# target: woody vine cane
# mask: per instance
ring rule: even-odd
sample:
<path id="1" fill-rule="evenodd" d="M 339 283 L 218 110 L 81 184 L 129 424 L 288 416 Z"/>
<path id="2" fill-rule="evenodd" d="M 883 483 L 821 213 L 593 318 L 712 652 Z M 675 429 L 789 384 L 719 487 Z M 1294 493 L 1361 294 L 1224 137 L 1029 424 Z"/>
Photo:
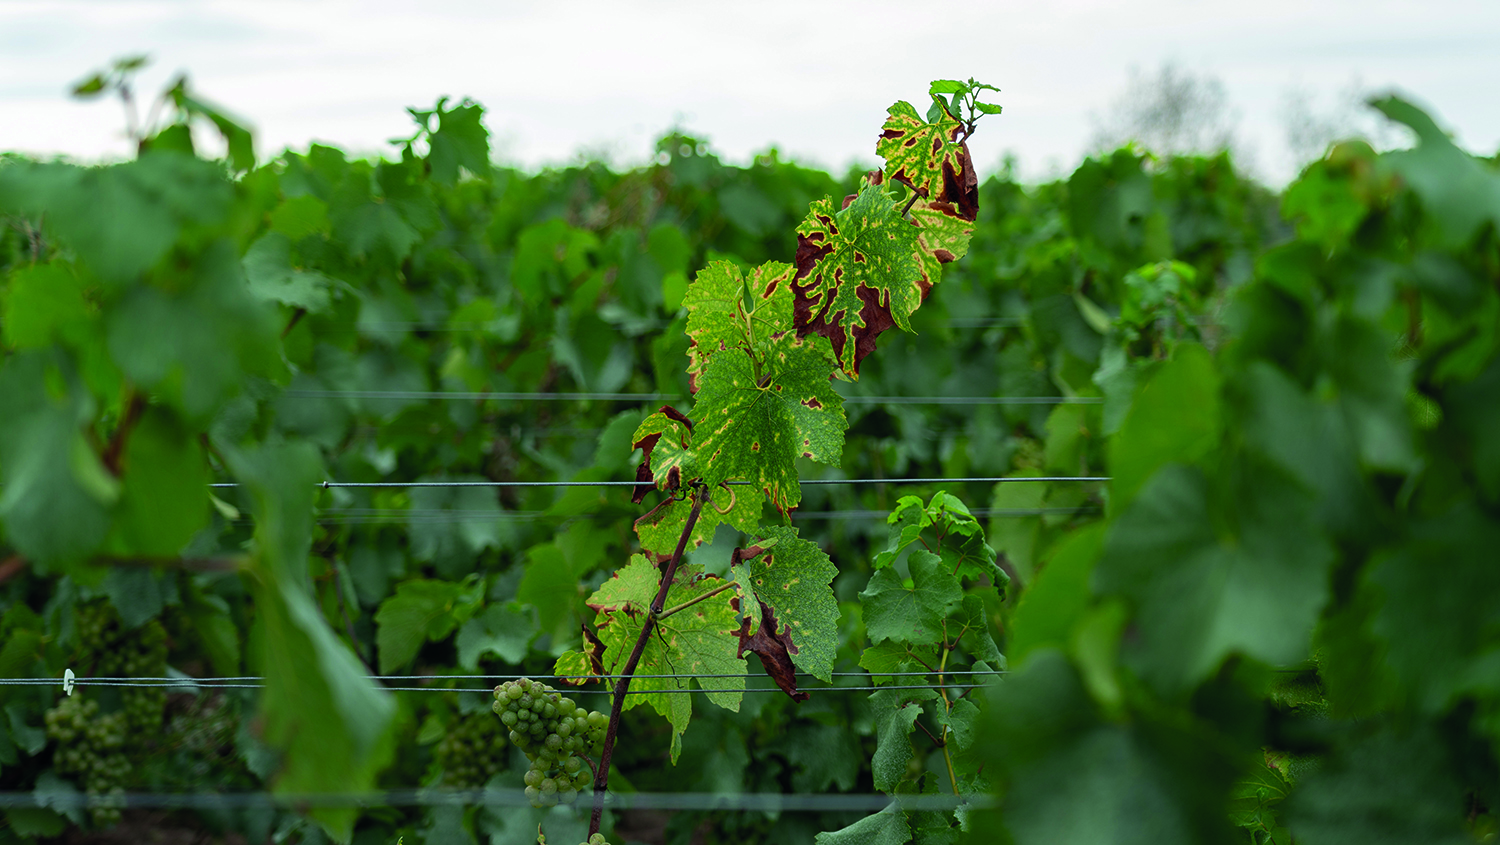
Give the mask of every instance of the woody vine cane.
<path id="1" fill-rule="evenodd" d="M 635 522 L 642 549 L 586 602 L 598 612 L 584 650 L 559 657 L 556 672 L 577 684 L 604 675 L 618 678 L 596 778 L 590 834 L 598 833 L 619 721 L 625 708 L 648 704 L 672 724 L 671 756 L 675 762 L 691 709 L 689 678 L 651 678 L 627 699 L 637 669 L 649 675 L 743 675 L 745 652 L 754 652 L 780 688 L 798 700 L 797 671 L 830 681 L 838 615 L 830 584 L 837 571 L 822 551 L 791 528 L 759 522 L 766 498 L 784 518 L 801 500 L 795 460 L 802 458 L 837 466 L 848 421 L 832 379 L 855 380 L 878 335 L 894 326 L 910 332 L 910 318 L 942 275 L 942 265 L 964 256 L 977 214 L 977 184 L 966 144 L 979 116 L 1001 110 L 978 99 L 994 87 L 972 81 L 934 81 L 926 119 L 904 100 L 891 106 L 875 151 L 886 161 L 838 208 L 830 196 L 814 202 L 798 228 L 795 264 L 768 262 L 747 272 L 730 261 L 714 261 L 699 272 L 685 295 L 690 385 L 696 400 L 690 417 L 668 405 L 644 420 L 631 440 L 643 453 L 633 500 L 640 503 L 653 487 L 670 496 Z M 709 541 L 721 523 L 757 538 L 733 554 L 730 577 L 722 580 L 680 562 L 688 549 Z M 725 690 L 707 690 L 709 700 L 737 711 L 745 678 L 731 676 Z"/>

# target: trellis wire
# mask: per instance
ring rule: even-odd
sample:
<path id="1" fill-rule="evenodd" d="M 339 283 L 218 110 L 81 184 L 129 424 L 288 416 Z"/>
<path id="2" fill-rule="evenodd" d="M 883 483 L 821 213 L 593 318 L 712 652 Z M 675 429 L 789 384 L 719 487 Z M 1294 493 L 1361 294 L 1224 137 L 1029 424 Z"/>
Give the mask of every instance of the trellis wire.
<path id="1" fill-rule="evenodd" d="M 340 390 L 294 389 L 285 391 L 282 395 L 289 398 L 341 398 L 386 400 L 505 401 L 574 401 L 593 400 L 616 401 L 679 401 L 687 398 L 675 394 L 647 393 L 577 392 L 428 391 L 424 390 Z M 843 397 L 844 404 L 939 405 L 1026 405 L 1049 404 L 1100 404 L 1103 400 L 1099 397 L 1033 396 L 989 397 L 971 396 L 870 396 L 855 395 Z"/>
<path id="2" fill-rule="evenodd" d="M 367 321 L 350 324 L 319 327 L 318 331 L 356 332 L 361 330 L 378 331 L 393 331 L 406 330 L 432 332 L 482 331 L 503 328 L 505 320 L 498 320 L 448 322 L 443 315 L 439 314 L 419 320 L 409 321 Z M 957 318 L 931 323 L 934 327 L 944 325 L 954 328 L 1018 327 L 1025 324 L 1025 319 L 1017 317 L 981 317 L 977 318 Z M 657 319 L 630 320 L 630 325 L 648 328 L 667 328 L 674 321 Z"/>
<path id="3" fill-rule="evenodd" d="M 60 810 L 98 808 L 191 810 L 323 807 L 408 807 L 484 805 L 502 807 L 530 807 L 523 789 L 450 789 L 430 788 L 359 792 L 302 793 L 232 792 L 87 794 L 79 792 L 66 793 L 0 792 L 0 808 L 50 808 Z M 726 793 L 608 793 L 605 798 L 605 805 L 613 809 L 696 810 L 784 812 L 879 811 L 893 804 L 905 811 L 951 811 L 964 804 L 980 810 L 994 806 L 991 796 L 840 794 Z"/>
<path id="4" fill-rule="evenodd" d="M 649 482 L 631 481 L 401 481 L 355 482 L 323 481 L 314 484 L 325 489 L 334 488 L 462 488 L 467 487 L 490 488 L 559 487 L 627 487 L 650 486 Z M 1100 476 L 1019 476 L 1015 477 L 954 477 L 831 479 L 803 479 L 798 482 L 802 485 L 838 485 L 893 484 L 902 485 L 940 483 L 1014 483 L 1037 482 L 1108 482 L 1112 477 Z M 214 488 L 233 488 L 241 486 L 238 482 L 214 482 L 207 486 Z M 736 486 L 751 485 L 752 481 L 729 481 L 725 484 Z"/>
<path id="5" fill-rule="evenodd" d="M 515 511 L 502 511 L 467 509 L 450 510 L 430 508 L 403 509 L 397 508 L 325 508 L 318 513 L 318 521 L 327 524 L 367 524 L 397 521 L 409 524 L 436 524 L 487 521 L 526 521 L 548 518 L 569 518 L 539 510 Z M 969 512 L 974 518 L 1021 518 L 1057 514 L 1099 513 L 1099 507 L 1037 507 L 1039 508 L 976 509 Z M 886 519 L 890 511 L 870 510 L 835 510 L 829 511 L 795 512 L 791 515 L 794 521 Z"/>
<path id="6" fill-rule="evenodd" d="M 128 682 L 167 682 L 158 685 L 179 684 L 187 686 L 201 686 L 220 681 L 263 682 L 266 676 L 229 676 L 214 678 L 184 676 L 115 676 L 75 677 L 75 684 L 111 682 L 126 686 Z M 451 680 L 464 681 L 514 681 L 524 677 L 534 681 L 563 680 L 582 677 L 578 675 L 500 675 L 464 674 L 460 675 L 365 675 L 362 679 L 376 681 Z M 950 676 L 985 676 L 1006 674 L 1006 670 L 947 670 L 871 672 L 863 671 L 836 671 L 830 673 L 830 677 L 926 677 L 939 675 Z M 716 679 L 746 677 L 744 673 L 636 673 L 629 676 L 635 679 Z M 0 679 L 0 685 L 58 685 L 62 679 L 36 678 Z M 617 680 L 625 676 L 616 674 L 589 675 L 591 681 Z M 795 677 L 804 678 L 816 677 L 809 672 L 797 672 Z M 442 691 L 444 688 L 421 687 Z"/>

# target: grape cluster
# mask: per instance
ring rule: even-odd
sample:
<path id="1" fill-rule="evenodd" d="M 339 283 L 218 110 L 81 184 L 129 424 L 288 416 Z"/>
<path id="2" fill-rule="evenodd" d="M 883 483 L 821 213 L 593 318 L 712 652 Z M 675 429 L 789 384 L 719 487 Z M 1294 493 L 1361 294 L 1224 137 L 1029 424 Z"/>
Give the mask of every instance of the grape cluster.
<path id="1" fill-rule="evenodd" d="M 444 781 L 452 786 L 463 787 L 481 787 L 504 767 L 506 738 L 501 726 L 492 716 L 479 712 L 459 719 L 436 745 L 435 754 L 438 764 L 444 769 Z"/>
<path id="2" fill-rule="evenodd" d="M 496 687 L 493 708 L 509 731 L 509 739 L 533 762 L 525 776 L 526 794 L 533 807 L 547 807 L 560 803 L 569 804 L 576 800 L 580 790 L 588 788 L 593 779 L 593 769 L 583 763 L 586 757 L 599 751 L 603 744 L 608 718 L 598 711 L 586 712 L 573 701 L 544 684 L 522 678 Z"/>
<path id="3" fill-rule="evenodd" d="M 75 778 L 90 796 L 123 795 L 126 778 L 132 772 L 131 759 L 139 759 L 149 744 L 161 735 L 167 694 L 163 688 L 123 688 L 119 690 L 119 709 L 101 714 L 99 701 L 78 694 L 64 698 L 43 716 L 48 737 L 58 742 L 53 762 L 60 773 Z M 153 619 L 133 629 L 125 627 L 114 608 L 106 602 L 98 601 L 78 606 L 75 617 L 79 648 L 76 664 L 87 677 L 161 677 L 166 671 L 167 635 L 161 623 Z M 120 810 L 114 806 L 99 806 L 90 810 L 96 826 L 107 826 L 120 821 Z"/>
<path id="4" fill-rule="evenodd" d="M 124 793 L 123 783 L 131 768 L 129 760 L 124 752 L 131 735 L 125 711 L 100 715 L 98 701 L 75 695 L 63 699 L 58 705 L 46 712 L 44 719 L 47 736 L 60 744 L 54 755 L 54 764 L 59 773 L 76 777 L 89 795 L 120 795 Z M 101 826 L 113 825 L 121 819 L 118 807 L 101 806 L 90 809 L 94 824 Z"/>

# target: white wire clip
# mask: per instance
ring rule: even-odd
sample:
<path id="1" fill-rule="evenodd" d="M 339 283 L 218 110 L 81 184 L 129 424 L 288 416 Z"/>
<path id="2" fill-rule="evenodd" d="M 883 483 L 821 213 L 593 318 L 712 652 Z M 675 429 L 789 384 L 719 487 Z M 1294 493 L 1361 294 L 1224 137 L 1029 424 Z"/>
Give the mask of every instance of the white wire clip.
<path id="1" fill-rule="evenodd" d="M 65 670 L 63 678 L 63 689 L 66 695 L 70 697 L 73 693 L 75 684 L 75 673 L 69 668 Z"/>

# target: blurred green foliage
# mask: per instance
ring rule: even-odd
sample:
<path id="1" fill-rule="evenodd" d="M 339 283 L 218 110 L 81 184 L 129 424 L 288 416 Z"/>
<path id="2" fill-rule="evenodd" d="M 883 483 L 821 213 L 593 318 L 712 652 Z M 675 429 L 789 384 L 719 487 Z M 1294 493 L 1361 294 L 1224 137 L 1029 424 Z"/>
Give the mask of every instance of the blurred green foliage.
<path id="1" fill-rule="evenodd" d="M 801 477 L 887 477 L 888 486 L 807 486 L 791 523 L 831 556 L 842 620 L 832 668 L 885 667 L 867 647 L 928 648 L 914 632 L 867 631 L 860 596 L 909 593 L 910 557 L 884 562 L 893 527 L 868 515 L 944 489 L 972 505 L 1012 587 L 978 607 L 1013 670 L 974 725 L 859 694 L 747 694 L 738 712 L 700 707 L 671 766 L 666 722 L 643 708 L 627 713 L 615 785 L 645 791 L 934 791 L 950 777 L 937 737 L 958 729 L 1002 810 L 959 814 L 977 841 L 1469 841 L 1494 836 L 1497 795 L 1496 549 L 1500 489 L 1499 192 L 1493 163 L 1463 154 L 1411 105 L 1391 99 L 1378 107 L 1417 132 L 1415 149 L 1378 155 L 1357 143 L 1340 144 L 1277 197 L 1237 173 L 1227 157 L 1156 159 L 1131 148 L 1085 162 L 1069 179 L 1027 188 L 1003 174 L 982 182 L 974 242 L 902 334 L 888 333 L 844 393 L 850 425 L 838 471 L 799 466 Z M 366 674 L 546 674 L 592 615 L 583 601 L 635 550 L 628 488 L 318 488 L 316 481 L 631 479 L 631 432 L 659 400 L 432 397 L 428 391 L 648 393 L 688 398 L 684 295 L 694 270 L 720 258 L 746 268 L 793 254 L 793 229 L 813 200 L 853 193 L 860 173 L 837 177 L 763 154 L 746 167 L 723 164 L 700 140 L 677 132 L 659 141 L 657 163 L 619 173 L 595 162 L 533 174 L 490 166 L 481 108 L 466 102 L 412 112 L 417 127 L 392 160 L 359 160 L 322 145 L 251 166 L 224 112 L 188 96 L 130 162 L 89 167 L 0 156 L 0 677 L 57 678 L 95 653 L 77 620 L 107 603 L 128 630 L 162 627 L 170 669 L 194 676 L 266 675 L 266 690 L 168 695 L 158 731 L 132 739 L 122 788 L 314 791 L 441 784 L 439 741 L 489 702 L 483 694 L 383 692 Z M 315 826 L 291 811 L 178 812 L 149 822 L 284 841 L 522 842 L 576 832 L 576 822 L 536 810 L 314 810 Z M 805 842 L 822 830 L 895 843 L 960 835 L 899 814 L 691 812 L 666 819 L 666 841 Z M 59 795 L 86 788 L 44 729 L 63 698 L 55 687 L 0 686 L 0 790 Z M 97 820 L 63 809 L 5 810 L 3 837 L 47 837 Z M 901 477 L 1113 475 L 1113 483 L 900 484 Z M 205 118 L 225 135 L 231 161 L 197 158 L 185 125 Z M 727 526 L 689 560 L 722 576 L 739 535 Z M 882 397 L 998 397 L 1093 399 L 1069 403 L 938 405 Z M 127 710 L 123 697 L 81 686 L 103 715 Z M 490 783 L 515 788 L 526 766 L 509 759 Z"/>

